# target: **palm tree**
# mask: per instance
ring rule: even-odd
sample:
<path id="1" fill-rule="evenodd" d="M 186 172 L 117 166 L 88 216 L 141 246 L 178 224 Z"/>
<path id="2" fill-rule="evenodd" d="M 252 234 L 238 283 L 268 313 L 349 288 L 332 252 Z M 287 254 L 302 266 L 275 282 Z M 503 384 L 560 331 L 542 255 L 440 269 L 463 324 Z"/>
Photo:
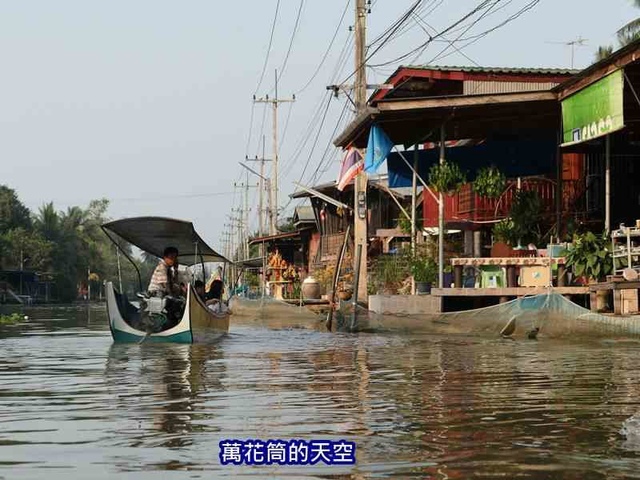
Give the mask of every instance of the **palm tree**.
<path id="1" fill-rule="evenodd" d="M 619 49 L 631 43 L 640 38 L 640 17 L 633 20 L 625 25 L 617 31 L 617 36 L 619 47 Z M 596 54 L 596 60 L 601 60 L 607 57 L 613 53 L 614 47 L 610 45 L 606 46 L 600 46 Z M 640 0 L 631 0 L 636 8 L 640 8 Z"/>
<path id="2" fill-rule="evenodd" d="M 58 239 L 60 235 L 61 224 L 59 214 L 55 209 L 53 203 L 51 202 L 40 207 L 38 212 L 35 216 L 34 222 L 36 230 L 40 232 L 47 240 L 54 241 Z"/>

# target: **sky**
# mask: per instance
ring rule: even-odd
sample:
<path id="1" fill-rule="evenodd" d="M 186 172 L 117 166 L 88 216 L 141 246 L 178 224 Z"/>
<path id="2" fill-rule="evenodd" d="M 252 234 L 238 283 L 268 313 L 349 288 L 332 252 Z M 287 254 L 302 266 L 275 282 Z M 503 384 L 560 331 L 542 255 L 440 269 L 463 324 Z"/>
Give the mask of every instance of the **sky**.
<path id="1" fill-rule="evenodd" d="M 21 200 L 34 211 L 51 200 L 61 210 L 99 198 L 109 198 L 111 218 L 151 215 L 190 219 L 207 242 L 220 248 L 221 235 L 243 196 L 235 185 L 248 181 L 238 162 L 262 154 L 262 140 L 265 136 L 266 157 L 271 158 L 271 110 L 253 102 L 253 96 L 273 95 L 275 69 L 281 71 L 277 93 L 283 98 L 297 97 L 294 103 L 282 103 L 279 109 L 281 206 L 287 216 L 298 203 L 288 200 L 296 181 L 308 184 L 336 179 L 340 156 L 330 141 L 350 121 L 352 113 L 344 95 L 332 99 L 325 86 L 348 81 L 353 69 L 353 50 L 349 28 L 353 23 L 353 4 L 342 0 L 303 0 L 275 0 L 215 1 L 119 0 L 0 0 L 0 166 L 0 182 L 16 190 Z M 442 41 L 431 43 L 421 55 L 401 62 L 419 64 L 548 67 L 570 67 L 571 48 L 560 43 L 584 37 L 586 45 L 575 48 L 575 68 L 589 66 L 599 45 L 615 43 L 615 30 L 640 14 L 630 0 L 541 0 L 533 9 L 472 44 L 457 43 L 460 53 Z M 481 0 L 423 0 L 424 25 L 408 20 L 405 32 L 377 52 L 368 63 L 382 65 L 420 45 L 427 38 L 423 28 L 442 31 L 477 6 Z M 368 43 L 375 39 L 413 4 L 413 0 L 374 0 L 368 19 Z M 532 0 L 502 0 L 495 10 L 466 32 L 453 30 L 445 39 L 449 41 L 489 30 Z M 398 66 L 394 63 L 368 69 L 368 83 L 382 82 Z M 253 176 L 249 195 L 251 229 L 257 228 L 257 179 Z M 280 3 L 269 50 L 274 13 Z M 297 17 L 299 26 L 291 40 Z"/>

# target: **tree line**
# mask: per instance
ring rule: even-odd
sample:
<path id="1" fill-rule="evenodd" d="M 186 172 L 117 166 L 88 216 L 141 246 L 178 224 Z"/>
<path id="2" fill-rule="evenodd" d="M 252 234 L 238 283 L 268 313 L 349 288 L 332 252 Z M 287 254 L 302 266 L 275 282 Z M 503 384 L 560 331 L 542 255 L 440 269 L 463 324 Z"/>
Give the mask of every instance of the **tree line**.
<path id="1" fill-rule="evenodd" d="M 57 210 L 52 201 L 43 205 L 34 213 L 22 203 L 14 190 L 4 185 L 0 185 L 0 270 L 39 272 L 41 277 L 50 278 L 53 286 L 52 298 L 61 302 L 74 301 L 89 284 L 94 292 L 99 292 L 104 280 L 118 281 L 116 248 L 101 229 L 101 225 L 109 220 L 106 213 L 109 205 L 108 199 L 92 200 L 87 207 L 73 206 L 63 210 Z M 124 290 L 131 293 L 138 290 L 138 279 L 133 266 L 123 256 L 120 263 Z M 141 258 L 133 257 L 142 274 L 143 281 L 147 280 L 156 263 L 156 259 L 145 256 Z M 132 253 L 131 246 L 122 241 L 121 246 L 128 254 Z"/>

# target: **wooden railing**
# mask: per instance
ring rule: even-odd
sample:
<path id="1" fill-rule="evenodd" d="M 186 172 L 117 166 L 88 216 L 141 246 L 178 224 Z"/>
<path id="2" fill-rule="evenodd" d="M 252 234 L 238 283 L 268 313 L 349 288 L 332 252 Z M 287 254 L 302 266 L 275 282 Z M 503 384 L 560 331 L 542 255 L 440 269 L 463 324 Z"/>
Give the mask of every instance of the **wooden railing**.
<path id="1" fill-rule="evenodd" d="M 509 179 L 505 192 L 497 199 L 489 199 L 476 194 L 471 183 L 465 184 L 458 194 L 445 197 L 445 214 L 447 221 L 453 222 L 460 221 L 468 221 L 477 222 L 488 221 L 507 217 L 518 189 L 518 181 Z M 542 202 L 543 214 L 550 216 L 556 212 L 556 198 L 557 186 L 555 180 L 542 177 L 521 178 L 520 189 L 537 192 Z M 564 180 L 563 187 L 562 211 L 565 216 L 579 214 L 584 211 L 584 198 L 586 186 L 584 181 L 575 180 L 569 181 Z M 425 226 L 432 227 L 437 225 L 437 203 L 429 195 L 425 195 Z"/>

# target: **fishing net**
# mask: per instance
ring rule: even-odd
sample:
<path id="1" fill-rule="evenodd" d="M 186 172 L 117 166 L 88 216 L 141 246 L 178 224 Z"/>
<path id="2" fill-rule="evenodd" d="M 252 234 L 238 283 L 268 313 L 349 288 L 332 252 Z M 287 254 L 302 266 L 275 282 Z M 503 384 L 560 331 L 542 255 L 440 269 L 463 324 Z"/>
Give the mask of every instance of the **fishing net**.
<path id="1" fill-rule="evenodd" d="M 592 312 L 551 291 L 547 294 L 521 298 L 502 304 L 474 310 L 438 314 L 405 316 L 389 315 L 377 315 L 370 312 L 359 312 L 355 323 L 345 317 L 339 323 L 338 329 L 356 331 L 418 331 L 445 334 L 472 334 L 498 336 L 502 334 L 515 338 L 539 337 L 556 338 L 571 336 L 600 337 L 619 337 L 640 336 L 640 316 L 611 316 Z"/>
<path id="2" fill-rule="evenodd" d="M 285 302 L 268 297 L 263 299 L 255 299 L 255 300 L 239 297 L 233 297 L 230 301 L 229 305 L 232 313 L 232 322 L 248 321 L 261 322 L 270 327 L 275 328 L 324 328 L 324 324 L 325 316 L 313 312 L 306 307 L 297 305 L 292 305 Z"/>

